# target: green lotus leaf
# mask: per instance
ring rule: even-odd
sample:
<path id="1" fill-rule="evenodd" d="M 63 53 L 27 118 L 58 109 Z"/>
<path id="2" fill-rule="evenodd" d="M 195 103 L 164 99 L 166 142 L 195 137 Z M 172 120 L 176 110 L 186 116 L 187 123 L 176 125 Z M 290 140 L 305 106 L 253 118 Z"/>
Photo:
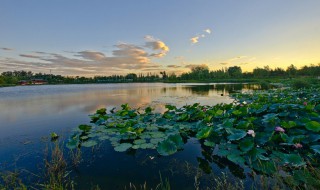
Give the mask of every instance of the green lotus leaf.
<path id="1" fill-rule="evenodd" d="M 158 153 L 163 156 L 168 156 L 174 154 L 176 151 L 177 153 L 177 147 L 175 143 L 167 139 L 168 140 L 165 140 L 159 143 L 158 147 L 157 148 Z"/>
<path id="2" fill-rule="evenodd" d="M 217 110 L 215 114 L 215 116 L 219 116 L 223 114 L 225 112 L 222 110 Z"/>
<path id="3" fill-rule="evenodd" d="M 230 130 L 231 134 L 231 136 L 230 134 L 227 138 L 231 141 L 239 140 L 245 137 L 247 134 L 245 131 L 236 129 L 232 129 L 234 130 Z"/>
<path id="4" fill-rule="evenodd" d="M 256 170 L 266 174 L 270 174 L 269 175 L 273 174 L 277 172 L 277 168 L 274 162 L 259 160 L 260 161 L 255 161 L 253 164 L 253 168 Z"/>
<path id="5" fill-rule="evenodd" d="M 180 135 L 176 134 L 177 135 L 172 135 L 168 137 L 168 141 L 169 140 L 175 143 L 175 144 L 177 148 L 178 149 L 182 149 L 184 145 L 182 138 Z"/>
<path id="6" fill-rule="evenodd" d="M 127 143 L 123 143 L 119 144 L 119 145 L 114 147 L 114 150 L 118 152 L 124 152 L 133 146 L 131 145 L 133 144 Z"/>
<path id="7" fill-rule="evenodd" d="M 196 135 L 196 136 L 198 139 L 202 139 L 206 138 L 211 134 L 212 128 L 213 127 L 205 127 L 203 128 L 199 131 L 198 132 Z"/>
<path id="8" fill-rule="evenodd" d="M 310 130 L 314 132 L 319 132 L 320 130 L 320 123 L 316 121 L 311 121 L 307 123 L 306 122 L 305 127 L 309 130 Z"/>
<path id="9" fill-rule="evenodd" d="M 159 138 L 153 138 L 155 139 L 151 139 L 150 142 L 151 143 L 156 145 L 160 142 L 164 140 L 165 139 Z"/>
<path id="10" fill-rule="evenodd" d="M 88 135 L 87 136 L 91 138 L 95 137 L 99 135 L 98 133 L 91 133 Z"/>
<path id="11" fill-rule="evenodd" d="M 239 110 L 235 110 L 231 113 L 237 116 L 241 115 L 243 113 Z"/>
<path id="12" fill-rule="evenodd" d="M 228 160 L 229 160 L 234 163 L 241 165 L 241 166 L 244 165 L 245 161 L 245 160 L 241 155 L 230 153 L 232 154 L 228 154 L 227 156 Z"/>
<path id="13" fill-rule="evenodd" d="M 105 115 L 106 113 L 106 108 L 102 108 L 98 110 L 97 109 L 96 114 Z"/>
<path id="14" fill-rule="evenodd" d="M 91 130 L 92 126 L 88 125 L 79 125 L 78 129 L 79 128 L 81 130 L 86 132 Z"/>
<path id="15" fill-rule="evenodd" d="M 240 150 L 244 152 L 248 152 L 249 151 L 254 147 L 254 143 L 252 139 L 247 138 L 247 139 L 244 140 L 239 143 Z"/>
<path id="16" fill-rule="evenodd" d="M 81 146 L 86 147 L 91 147 L 97 145 L 97 142 L 93 140 L 89 140 L 84 142 L 83 143 L 82 141 Z"/>
<path id="17" fill-rule="evenodd" d="M 144 133 L 139 136 L 141 139 L 150 139 L 151 137 L 151 135 L 147 133 Z"/>
<path id="18" fill-rule="evenodd" d="M 73 139 L 69 141 L 66 145 L 66 147 L 70 149 L 74 149 L 78 147 L 79 143 L 79 142 L 80 141 L 76 140 Z"/>
<path id="19" fill-rule="evenodd" d="M 136 141 L 135 139 L 133 143 L 137 145 L 141 144 L 146 143 L 146 140 L 144 139 L 137 139 Z"/>
<path id="20" fill-rule="evenodd" d="M 150 149 L 154 147 L 155 145 L 151 143 L 143 143 L 145 144 L 140 144 L 140 148 L 143 149 Z"/>
<path id="21" fill-rule="evenodd" d="M 81 136 L 80 139 L 82 140 L 86 140 L 90 137 L 86 136 Z"/>
<path id="22" fill-rule="evenodd" d="M 101 140 L 101 141 L 109 139 L 110 137 L 106 135 L 102 136 L 101 137 L 100 135 L 99 140 Z"/>
<path id="23" fill-rule="evenodd" d="M 214 147 L 215 145 L 215 143 L 211 141 L 206 140 L 204 143 L 204 145 L 208 146 L 209 147 Z"/>
<path id="24" fill-rule="evenodd" d="M 155 131 L 157 132 L 152 132 L 148 133 L 152 136 L 150 137 L 157 138 L 161 138 L 167 136 L 162 132 L 161 132 Z"/>
<path id="25" fill-rule="evenodd" d="M 310 146 L 310 147 L 315 153 L 320 154 L 320 145 L 312 145 L 314 146 Z"/>
<path id="26" fill-rule="evenodd" d="M 154 125 L 151 125 L 145 128 L 150 131 L 158 130 L 158 127 Z"/>
<path id="27" fill-rule="evenodd" d="M 299 155 L 295 154 L 283 154 L 282 160 L 283 158 L 283 163 L 292 165 L 293 166 L 298 167 L 306 165 L 306 164 Z"/>
<path id="28" fill-rule="evenodd" d="M 134 145 L 130 148 L 135 149 L 139 149 L 140 147 L 140 145 Z"/>

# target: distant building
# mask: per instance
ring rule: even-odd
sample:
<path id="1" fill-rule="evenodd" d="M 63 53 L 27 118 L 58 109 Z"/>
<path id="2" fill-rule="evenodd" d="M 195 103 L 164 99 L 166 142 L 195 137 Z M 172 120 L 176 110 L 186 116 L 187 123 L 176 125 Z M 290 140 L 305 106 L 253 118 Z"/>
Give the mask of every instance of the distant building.
<path id="1" fill-rule="evenodd" d="M 32 79 L 31 82 L 31 84 L 38 85 L 45 84 L 49 83 L 45 80 L 41 79 Z"/>
<path id="2" fill-rule="evenodd" d="M 30 84 L 30 82 L 26 80 L 25 80 L 18 81 L 18 84 L 21 85 L 26 85 Z"/>
<path id="3" fill-rule="evenodd" d="M 41 79 L 34 79 L 30 80 L 24 80 L 18 81 L 18 84 L 21 85 L 40 85 L 49 83 L 45 80 Z"/>

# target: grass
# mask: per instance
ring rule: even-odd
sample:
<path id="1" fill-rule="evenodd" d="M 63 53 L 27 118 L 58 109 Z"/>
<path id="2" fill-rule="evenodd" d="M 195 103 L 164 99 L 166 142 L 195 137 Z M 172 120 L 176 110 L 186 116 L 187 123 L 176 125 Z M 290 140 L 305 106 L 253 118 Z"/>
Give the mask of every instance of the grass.
<path id="1" fill-rule="evenodd" d="M 64 156 L 63 150 L 60 146 L 58 141 L 54 143 L 54 147 L 52 148 L 51 146 L 51 151 L 49 151 L 48 147 L 45 151 L 46 157 L 44 161 L 45 163 L 45 177 L 46 181 L 42 184 L 40 185 L 45 189 L 60 190 L 72 188 L 73 189 L 72 183 L 65 179 L 67 176 L 67 163 Z"/>
<path id="2" fill-rule="evenodd" d="M 27 186 L 24 184 L 20 178 L 20 172 L 18 171 L 8 171 L 0 173 L 0 190 L 14 189 L 15 190 L 27 190 Z"/>

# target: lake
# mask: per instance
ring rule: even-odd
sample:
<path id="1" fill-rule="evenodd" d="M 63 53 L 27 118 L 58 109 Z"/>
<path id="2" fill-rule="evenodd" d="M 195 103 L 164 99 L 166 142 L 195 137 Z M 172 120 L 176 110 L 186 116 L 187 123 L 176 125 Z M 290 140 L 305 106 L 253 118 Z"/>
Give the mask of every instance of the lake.
<path id="1" fill-rule="evenodd" d="M 46 147 L 52 147 L 49 137 L 51 132 L 55 132 L 61 136 L 61 143 L 65 140 L 79 124 L 89 124 L 90 120 L 88 115 L 93 113 L 98 109 L 104 107 L 108 109 L 117 108 L 122 104 L 127 103 L 134 108 L 144 108 L 150 105 L 157 112 L 164 112 L 166 103 L 180 107 L 188 104 L 199 103 L 207 105 L 214 105 L 220 103 L 229 103 L 233 101 L 228 95 L 232 93 L 245 91 L 260 88 L 256 85 L 240 84 L 216 84 L 212 83 L 200 84 L 187 83 L 181 84 L 151 83 L 122 83 L 120 84 L 97 84 L 63 85 L 21 86 L 14 87 L 0 88 L 0 167 L 1 171 L 12 170 L 18 170 L 22 172 L 23 179 L 28 183 L 33 183 L 39 181 L 35 175 L 43 172 L 43 161 Z M 159 156 L 156 151 L 137 150 L 124 153 L 115 152 L 107 142 L 92 149 L 84 149 L 82 153 L 83 157 L 82 162 L 77 169 L 70 169 L 70 176 L 77 185 L 78 189 L 87 189 L 92 186 L 98 184 L 101 189 L 123 189 L 131 184 L 135 184 L 137 188 L 146 183 L 149 188 L 154 188 L 160 181 L 159 172 L 163 179 L 169 179 L 172 189 L 180 188 L 185 189 L 194 189 L 195 176 L 200 176 L 201 185 L 211 186 L 213 175 L 220 175 L 223 171 L 232 177 L 241 178 L 248 181 L 242 170 L 236 166 L 228 163 L 220 163 L 216 160 L 208 159 L 202 151 L 203 147 L 194 139 L 189 139 L 183 150 L 171 156 L 163 157 Z"/>

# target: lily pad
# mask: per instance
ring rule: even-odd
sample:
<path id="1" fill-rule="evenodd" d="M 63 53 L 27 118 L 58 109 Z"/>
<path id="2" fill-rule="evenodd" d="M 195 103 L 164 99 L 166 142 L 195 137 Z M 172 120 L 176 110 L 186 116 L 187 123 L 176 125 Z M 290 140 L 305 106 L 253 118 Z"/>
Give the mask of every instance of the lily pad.
<path id="1" fill-rule="evenodd" d="M 175 143 L 169 140 L 165 140 L 165 141 L 160 142 L 157 148 L 158 153 L 163 156 L 168 156 L 174 154 L 176 151 L 177 153 L 177 147 Z"/>
<path id="2" fill-rule="evenodd" d="M 196 135 L 196 136 L 198 139 L 202 139 L 207 138 L 210 134 L 212 130 L 212 127 L 205 127 L 201 129 Z"/>
<path id="3" fill-rule="evenodd" d="M 215 145 L 215 143 L 211 141 L 207 141 L 207 139 L 204 143 L 204 145 L 208 146 L 209 147 L 214 147 Z"/>
<path id="4" fill-rule="evenodd" d="M 86 141 L 82 143 L 81 142 L 81 146 L 86 147 L 91 147 L 97 145 L 97 142 L 93 140 L 90 140 Z"/>
<path id="5" fill-rule="evenodd" d="M 315 153 L 320 154 L 320 145 L 312 145 L 314 146 L 310 146 L 310 147 Z"/>
<path id="6" fill-rule="evenodd" d="M 307 125 L 305 125 L 307 129 L 315 132 L 319 132 L 320 130 L 320 123 L 316 121 L 311 121 L 307 123 L 305 124 Z"/>
<path id="7" fill-rule="evenodd" d="M 239 143 L 240 150 L 244 152 L 248 152 L 249 151 L 254 147 L 254 143 L 252 139 L 246 139 L 242 141 Z"/>
<path id="8" fill-rule="evenodd" d="M 241 130 L 233 129 L 235 130 L 232 130 L 231 136 L 230 134 L 227 138 L 231 141 L 239 140 L 245 137 L 247 134 L 245 131 Z"/>
<path id="9" fill-rule="evenodd" d="M 124 152 L 133 146 L 131 145 L 133 144 L 127 143 L 122 143 L 118 145 L 119 146 L 114 147 L 114 150 L 118 152 Z"/>
<path id="10" fill-rule="evenodd" d="M 138 145 L 141 144 L 146 143 L 146 140 L 144 139 L 137 139 L 136 141 L 135 139 L 133 143 Z"/>

